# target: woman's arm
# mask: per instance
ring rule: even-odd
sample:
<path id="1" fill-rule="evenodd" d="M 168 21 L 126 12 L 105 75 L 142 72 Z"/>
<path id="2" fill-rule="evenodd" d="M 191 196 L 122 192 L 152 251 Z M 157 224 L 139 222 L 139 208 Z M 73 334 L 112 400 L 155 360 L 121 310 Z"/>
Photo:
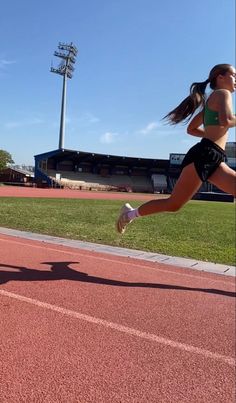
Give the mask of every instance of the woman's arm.
<path id="1" fill-rule="evenodd" d="M 231 128 L 236 126 L 236 117 L 233 113 L 232 108 L 232 96 L 230 92 L 230 91 L 221 89 L 223 90 L 218 90 L 219 104 L 219 121 L 220 125 L 229 128 Z"/>
<path id="2" fill-rule="evenodd" d="M 201 111 L 191 120 L 187 128 L 187 133 L 194 136 L 200 137 L 204 137 L 205 133 L 205 132 L 204 128 L 199 127 L 203 124 L 203 111 Z"/>

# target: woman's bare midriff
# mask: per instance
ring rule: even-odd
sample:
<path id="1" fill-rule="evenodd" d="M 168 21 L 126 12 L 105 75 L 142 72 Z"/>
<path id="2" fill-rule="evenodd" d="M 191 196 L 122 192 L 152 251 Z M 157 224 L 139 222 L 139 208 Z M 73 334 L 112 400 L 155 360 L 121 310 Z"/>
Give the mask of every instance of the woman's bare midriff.
<path id="1" fill-rule="evenodd" d="M 226 131 L 225 127 L 213 126 L 208 126 L 206 127 L 205 128 L 205 133 L 204 138 L 206 138 L 210 140 L 215 143 L 224 150 L 225 150 L 227 140 L 228 136 L 228 131 Z"/>

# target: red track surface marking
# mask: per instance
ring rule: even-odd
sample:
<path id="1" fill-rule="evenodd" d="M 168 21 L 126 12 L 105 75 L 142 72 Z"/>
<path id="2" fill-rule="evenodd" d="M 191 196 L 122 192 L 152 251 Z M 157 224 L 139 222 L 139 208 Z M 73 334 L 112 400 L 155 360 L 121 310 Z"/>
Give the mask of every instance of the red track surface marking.
<path id="1" fill-rule="evenodd" d="M 64 189 L 48 189 L 25 187 L 6 186 L 2 186 L 0 189 L 0 197 L 18 197 L 53 198 L 68 198 L 89 199 L 124 200 L 149 200 L 154 198 L 163 197 L 159 195 L 149 194 L 127 193 L 100 192 L 92 191 L 84 191 Z"/>
<path id="2" fill-rule="evenodd" d="M 0 374 L 1 402 L 138 402 L 211 402 L 234 403 L 234 398 L 235 298 L 234 278 L 180 269 L 149 262 L 114 256 L 97 253 L 6 236 L 0 236 L 0 309 L 1 361 Z"/>
<path id="3" fill-rule="evenodd" d="M 168 346 L 192 353 L 202 355 L 207 358 L 209 358 L 221 361 L 234 367 L 235 363 L 235 359 L 233 358 L 218 354 L 219 353 L 213 353 L 207 350 L 189 345 L 184 344 L 171 340 L 152 334 L 144 332 L 125 326 L 110 322 L 94 317 L 70 310 L 63 308 L 50 304 L 12 293 L 4 290 L 0 290 L 0 294 L 4 296 L 28 303 L 66 315 L 72 317 L 89 322 L 90 323 L 100 325 L 109 328 L 134 336 Z"/>

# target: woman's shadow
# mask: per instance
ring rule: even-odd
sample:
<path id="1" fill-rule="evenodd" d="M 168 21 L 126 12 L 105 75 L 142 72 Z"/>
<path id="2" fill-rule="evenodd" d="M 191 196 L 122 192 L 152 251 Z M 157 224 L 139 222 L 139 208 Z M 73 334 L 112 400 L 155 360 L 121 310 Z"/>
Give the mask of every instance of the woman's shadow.
<path id="1" fill-rule="evenodd" d="M 10 281 L 55 281 L 66 280 L 83 282 L 97 284 L 122 287 L 130 287 L 160 289 L 174 290 L 191 291 L 201 292 L 226 296 L 229 297 L 235 297 L 236 293 L 234 292 L 217 289 L 187 287 L 183 286 L 158 283 L 152 283 L 130 282 L 123 281 L 104 278 L 103 277 L 91 276 L 86 273 L 75 270 L 69 266 L 73 264 L 79 264 L 79 262 L 63 261 L 65 262 L 42 262 L 42 264 L 51 266 L 49 270 L 40 270 L 19 266 L 8 265 L 0 263 L 0 285 L 7 283 Z M 13 271 L 7 270 L 9 269 L 13 269 Z"/>

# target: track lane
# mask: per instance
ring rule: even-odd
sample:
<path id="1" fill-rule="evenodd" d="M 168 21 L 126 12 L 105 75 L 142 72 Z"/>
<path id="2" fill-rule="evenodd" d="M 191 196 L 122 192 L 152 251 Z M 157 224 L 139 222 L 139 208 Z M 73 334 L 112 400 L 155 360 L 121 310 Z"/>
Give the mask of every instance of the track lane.
<path id="1" fill-rule="evenodd" d="M 50 389 L 54 390 L 59 382 L 61 396 L 69 395 L 69 401 L 105 401 L 170 402 L 174 395 L 176 402 L 203 401 L 225 402 L 224 397 L 233 402 L 233 368 L 224 361 L 215 359 L 203 354 L 194 354 L 194 347 L 234 359 L 234 279 L 211 274 L 195 272 L 147 262 L 143 262 L 96 253 L 75 250 L 71 248 L 17 239 L 13 237 L 1 236 L 0 290 L 48 304 L 122 326 L 166 340 L 191 346 L 193 350 L 187 351 L 140 337 L 98 324 L 92 323 L 35 305 L 0 294 L 1 312 L 2 345 L 10 346 L 3 361 L 7 375 L 3 384 L 7 395 L 11 370 L 7 363 L 14 362 L 13 373 L 18 374 L 25 356 L 25 377 L 20 383 L 27 396 L 33 391 L 26 388 L 35 360 L 38 364 L 36 373 L 30 383 L 34 389 L 34 401 L 38 401 L 42 389 L 44 401 L 61 401 L 51 400 Z M 42 387 L 39 374 L 46 365 L 52 380 Z M 68 354 L 74 357 L 72 367 L 68 363 Z M 16 395 L 20 374 L 14 382 Z M 82 383 L 78 381 L 78 375 L 83 372 Z M 38 356 L 38 344 L 44 348 Z M 23 352 L 21 358 L 17 356 L 19 349 Z M 53 359 L 49 358 L 53 350 Z M 120 388 L 117 378 L 122 383 Z M 79 397 L 83 400 L 72 400 Z M 158 397 L 163 400 L 154 400 Z"/>
<path id="2" fill-rule="evenodd" d="M 2 186 L 0 189 L 0 197 L 18 197 L 49 198 L 57 198 L 90 199 L 121 200 L 149 200 L 152 198 L 168 197 L 166 195 L 154 194 L 131 193 L 123 192 L 116 192 L 94 191 L 77 190 L 65 189 L 43 188 L 24 187 L 12 186 Z"/>

